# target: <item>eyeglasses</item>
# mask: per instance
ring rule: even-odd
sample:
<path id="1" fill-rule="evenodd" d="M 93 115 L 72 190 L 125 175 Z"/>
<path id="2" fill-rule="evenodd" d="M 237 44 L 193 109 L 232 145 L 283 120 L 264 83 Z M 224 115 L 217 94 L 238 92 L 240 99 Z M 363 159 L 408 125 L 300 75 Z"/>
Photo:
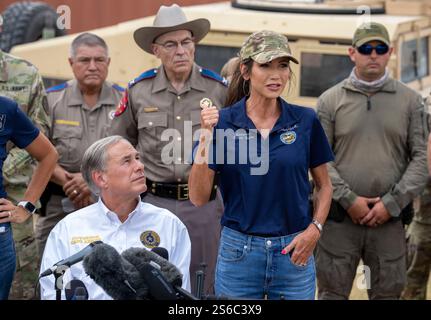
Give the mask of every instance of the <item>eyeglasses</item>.
<path id="1" fill-rule="evenodd" d="M 194 43 L 193 39 L 189 38 L 187 38 L 179 42 L 172 41 L 168 41 L 164 43 L 159 43 L 155 42 L 155 44 L 162 46 L 166 51 L 172 52 L 177 50 L 180 44 L 184 49 L 190 49 L 193 47 Z"/>
<path id="2" fill-rule="evenodd" d="M 389 47 L 385 44 L 379 44 L 375 46 L 373 46 L 370 44 L 364 44 L 356 48 L 359 53 L 363 55 L 371 55 L 371 54 L 374 48 L 376 52 L 378 55 L 382 55 L 386 54 L 389 51 Z"/>

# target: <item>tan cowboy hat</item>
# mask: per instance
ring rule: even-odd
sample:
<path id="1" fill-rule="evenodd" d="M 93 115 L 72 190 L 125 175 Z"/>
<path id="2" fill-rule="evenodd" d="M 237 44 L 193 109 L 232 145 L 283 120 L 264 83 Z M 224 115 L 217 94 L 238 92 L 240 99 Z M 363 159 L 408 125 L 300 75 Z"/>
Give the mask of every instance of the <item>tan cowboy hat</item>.
<path id="1" fill-rule="evenodd" d="M 171 31 L 184 30 L 190 30 L 192 33 L 196 43 L 203 39 L 210 29 L 210 22 L 204 18 L 188 21 L 182 9 L 176 4 L 171 5 L 173 6 L 161 6 L 154 20 L 152 27 L 144 27 L 137 29 L 134 33 L 134 39 L 138 46 L 148 53 L 153 54 L 151 46 L 155 39 L 161 35 Z"/>

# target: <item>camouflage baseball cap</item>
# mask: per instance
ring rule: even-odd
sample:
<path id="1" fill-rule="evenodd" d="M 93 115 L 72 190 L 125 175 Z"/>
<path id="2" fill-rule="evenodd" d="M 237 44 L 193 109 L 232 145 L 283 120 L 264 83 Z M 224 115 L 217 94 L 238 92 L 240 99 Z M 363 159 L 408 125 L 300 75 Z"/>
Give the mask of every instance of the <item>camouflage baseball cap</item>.
<path id="1" fill-rule="evenodd" d="M 298 64 L 298 60 L 292 55 L 291 50 L 289 46 L 287 37 L 281 34 L 271 31 L 263 31 L 255 32 L 246 39 L 241 48 L 239 55 L 242 62 L 248 59 L 251 59 L 260 64 L 267 63 L 277 58 L 283 57 L 287 57 L 296 64 Z"/>
<path id="2" fill-rule="evenodd" d="M 389 46 L 390 46 L 390 41 L 388 32 L 385 26 L 379 23 L 375 22 L 368 23 L 364 23 L 356 29 L 352 42 L 353 47 L 358 47 L 370 41 L 377 40 L 382 42 Z"/>

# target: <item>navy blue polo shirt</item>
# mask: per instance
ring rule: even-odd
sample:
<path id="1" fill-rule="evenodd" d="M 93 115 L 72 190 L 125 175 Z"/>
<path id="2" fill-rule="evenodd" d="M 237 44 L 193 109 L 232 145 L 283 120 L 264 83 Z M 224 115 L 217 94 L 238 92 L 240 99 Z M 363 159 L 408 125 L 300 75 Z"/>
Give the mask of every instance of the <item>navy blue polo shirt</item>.
<path id="1" fill-rule="evenodd" d="M 39 129 L 35 127 L 25 114 L 20 109 L 17 103 L 5 97 L 0 96 L 0 198 L 4 198 L 7 196 L 3 184 L 3 163 L 7 156 L 6 142 L 10 141 L 20 148 L 25 148 L 34 141 L 39 134 Z"/>
<path id="2" fill-rule="evenodd" d="M 279 97 L 282 113 L 267 138 L 264 140 L 246 113 L 245 98 L 232 106 L 221 110 L 219 121 L 215 128 L 209 167 L 219 173 L 219 185 L 223 198 L 225 210 L 221 221 L 222 225 L 247 234 L 266 236 L 283 236 L 303 230 L 309 225 L 312 219 L 309 210 L 309 203 L 308 199 L 311 189 L 309 181 L 308 170 L 333 160 L 333 155 L 322 127 L 313 109 L 289 104 Z"/>

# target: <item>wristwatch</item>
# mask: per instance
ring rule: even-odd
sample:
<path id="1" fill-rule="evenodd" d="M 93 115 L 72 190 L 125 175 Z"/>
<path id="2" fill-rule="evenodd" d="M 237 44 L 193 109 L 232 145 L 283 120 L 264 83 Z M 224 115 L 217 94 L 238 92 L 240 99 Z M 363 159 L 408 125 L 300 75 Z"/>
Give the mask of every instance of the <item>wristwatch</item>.
<path id="1" fill-rule="evenodd" d="M 319 231 L 321 233 L 323 229 L 323 227 L 321 223 L 320 223 L 315 219 L 313 219 L 311 223 L 315 225 Z"/>
<path id="2" fill-rule="evenodd" d="M 16 205 L 22 207 L 28 212 L 31 214 L 34 214 L 36 210 L 36 206 L 30 202 L 28 201 L 21 201 Z"/>

